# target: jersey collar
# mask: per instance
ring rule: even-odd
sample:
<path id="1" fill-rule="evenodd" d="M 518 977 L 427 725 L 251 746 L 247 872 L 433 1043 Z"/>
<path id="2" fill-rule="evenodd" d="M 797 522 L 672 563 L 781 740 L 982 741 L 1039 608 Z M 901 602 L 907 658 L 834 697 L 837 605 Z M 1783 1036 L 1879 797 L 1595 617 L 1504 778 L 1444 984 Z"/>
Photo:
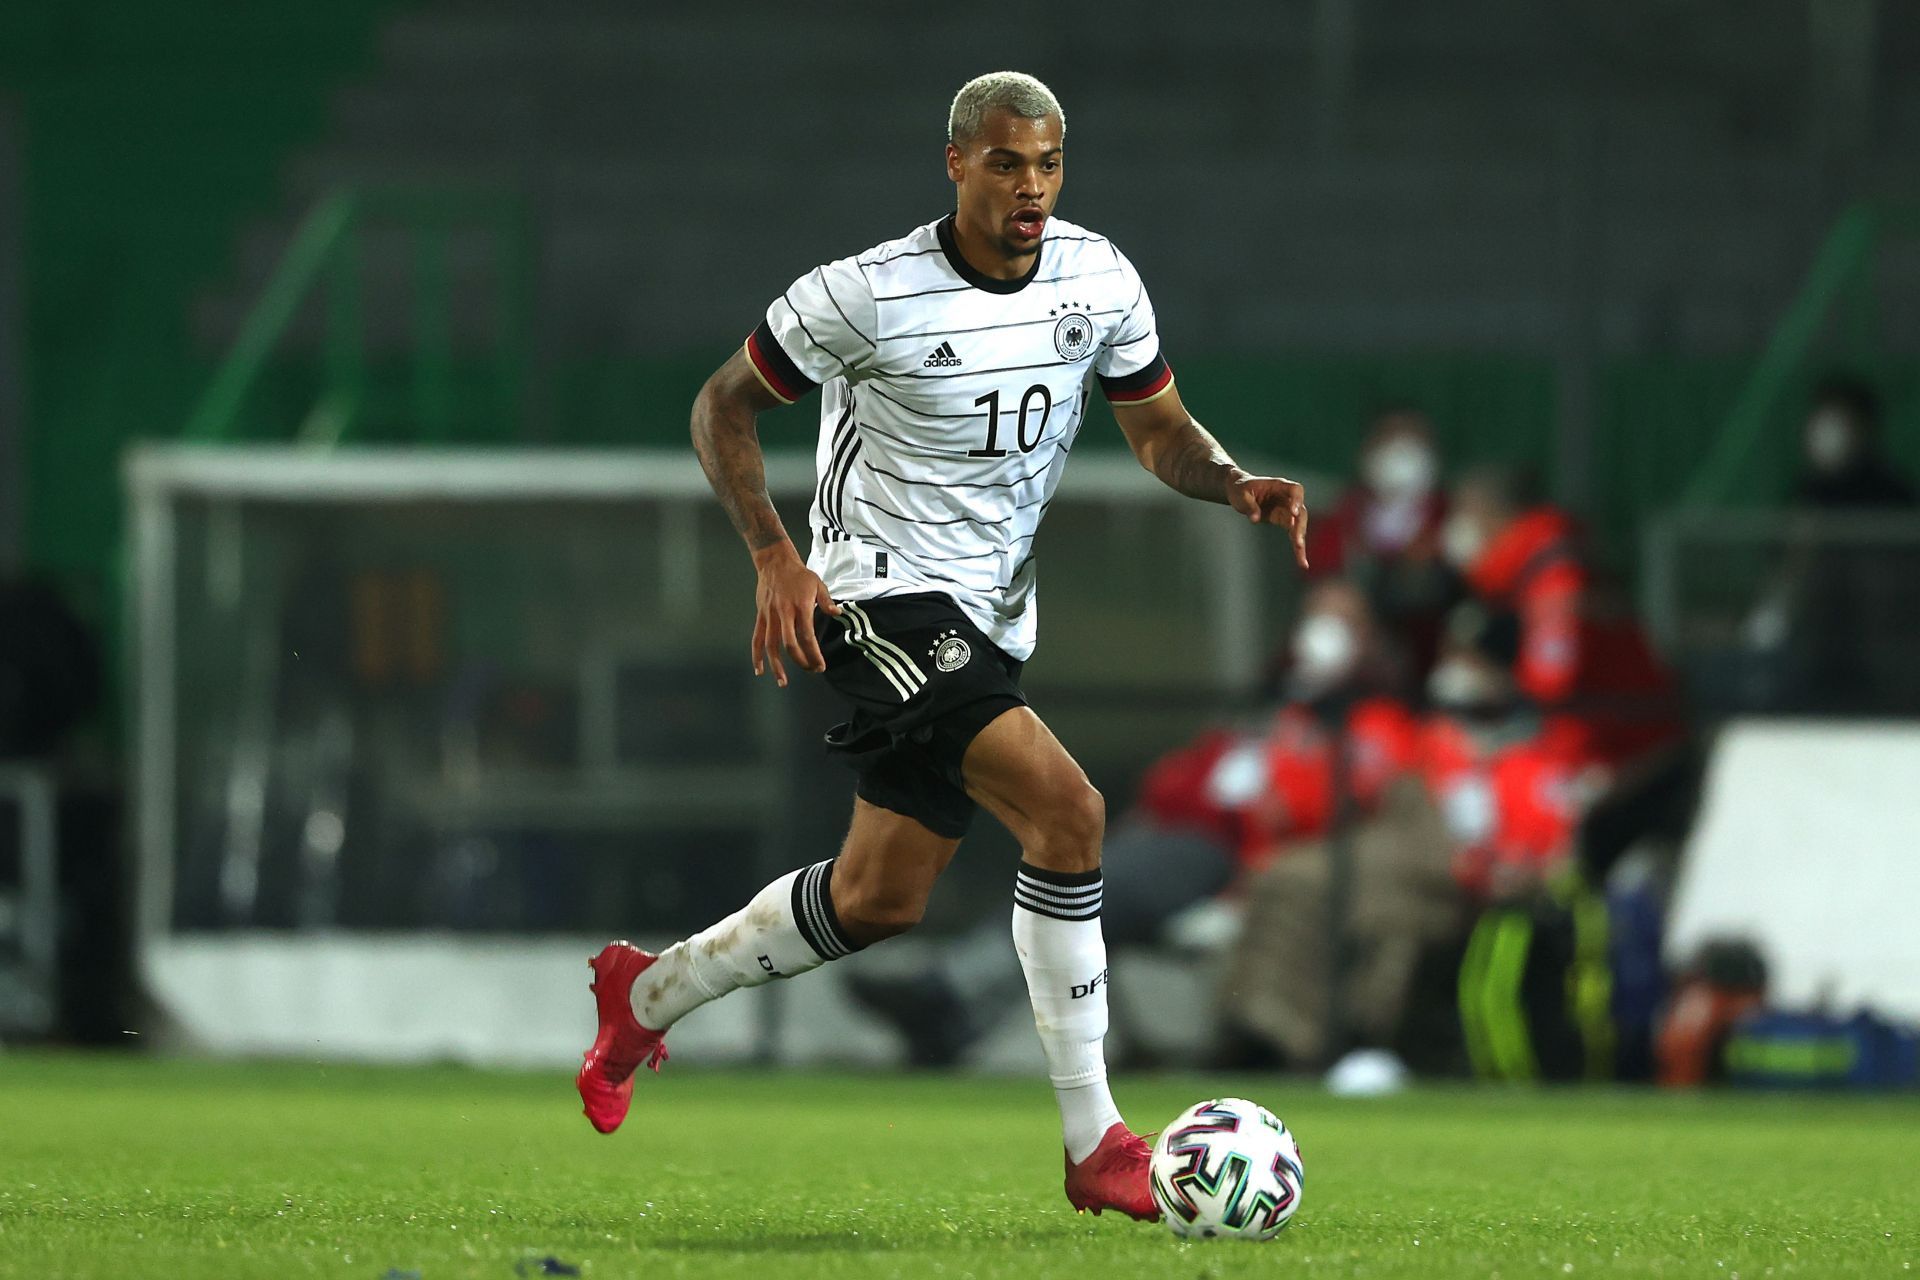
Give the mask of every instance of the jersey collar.
<path id="1" fill-rule="evenodd" d="M 1033 263 L 1028 272 L 1016 279 L 1001 279 L 984 275 L 969 264 L 959 250 L 953 231 L 954 215 L 949 213 L 936 224 L 936 232 L 940 246 L 949 265 L 962 280 L 973 287 L 992 293 L 1009 294 L 1018 292 L 1033 280 L 1039 269 L 1041 254 L 1036 252 Z"/>

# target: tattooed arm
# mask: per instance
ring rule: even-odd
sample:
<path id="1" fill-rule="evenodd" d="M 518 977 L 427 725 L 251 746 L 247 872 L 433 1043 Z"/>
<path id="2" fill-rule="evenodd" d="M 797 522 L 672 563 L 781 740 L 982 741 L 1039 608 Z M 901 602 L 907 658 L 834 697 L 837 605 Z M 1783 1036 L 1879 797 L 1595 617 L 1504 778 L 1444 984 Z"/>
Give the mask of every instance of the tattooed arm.
<path id="1" fill-rule="evenodd" d="M 1254 522 L 1289 527 L 1298 564 L 1306 568 L 1305 541 L 1308 518 L 1302 486 L 1285 478 L 1255 476 L 1240 468 L 1212 435 L 1187 412 L 1175 386 L 1146 402 L 1113 404 L 1114 415 L 1141 465 L 1171 488 L 1187 496 L 1228 505 Z"/>
<path id="2" fill-rule="evenodd" d="M 788 680 L 780 655 L 784 651 L 805 670 L 822 671 L 826 667 L 813 631 L 812 612 L 817 607 L 830 614 L 840 613 L 819 577 L 809 570 L 792 543 L 766 491 L 763 454 L 757 437 L 756 414 L 781 403 L 762 382 L 743 352 L 736 352 L 707 382 L 695 400 L 690 433 L 705 474 L 733 524 L 747 544 L 759 575 L 751 656 L 756 676 L 770 667 L 782 687 Z"/>
<path id="3" fill-rule="evenodd" d="M 756 415 L 781 403 L 760 383 L 743 351 L 735 353 L 707 382 L 694 402 L 690 434 L 701 465 L 736 530 L 754 554 L 790 541 L 766 491 L 762 451 L 757 438 Z"/>

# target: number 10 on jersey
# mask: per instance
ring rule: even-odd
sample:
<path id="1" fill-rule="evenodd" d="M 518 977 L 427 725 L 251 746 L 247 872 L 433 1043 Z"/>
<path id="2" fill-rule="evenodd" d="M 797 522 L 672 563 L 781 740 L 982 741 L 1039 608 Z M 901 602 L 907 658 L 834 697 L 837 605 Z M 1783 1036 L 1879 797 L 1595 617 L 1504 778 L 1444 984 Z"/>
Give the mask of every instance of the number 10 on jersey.
<path id="1" fill-rule="evenodd" d="M 1031 453 L 1045 437 L 1045 430 L 1052 406 L 1051 391 L 1043 384 L 1034 384 L 1023 393 L 1019 402 L 1015 437 L 1021 453 Z M 976 399 L 975 405 L 987 407 L 988 419 L 985 447 L 969 450 L 969 456 L 983 458 L 1004 458 L 1009 451 L 998 446 L 1001 412 L 1001 395 L 997 390 Z M 1029 417 L 1037 404 L 1038 420 L 1029 439 Z"/>

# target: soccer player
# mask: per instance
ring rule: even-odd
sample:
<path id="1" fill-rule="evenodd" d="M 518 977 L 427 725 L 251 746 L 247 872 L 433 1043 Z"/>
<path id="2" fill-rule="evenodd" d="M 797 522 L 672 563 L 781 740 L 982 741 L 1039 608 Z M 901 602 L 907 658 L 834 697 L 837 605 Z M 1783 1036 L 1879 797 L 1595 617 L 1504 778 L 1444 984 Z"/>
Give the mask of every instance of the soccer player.
<path id="1" fill-rule="evenodd" d="M 1107 238 L 1053 216 L 1063 177 L 1064 114 L 1054 94 L 1032 76 L 1004 71 L 970 80 L 952 100 L 945 168 L 957 191 L 956 211 L 901 238 L 809 271 L 776 300 L 746 342 L 707 382 L 693 406 L 692 439 L 711 482 L 759 570 L 751 662 L 785 686 L 787 661 L 824 676 L 852 710 L 826 739 L 858 772 L 851 827 L 838 855 L 780 877 L 735 914 L 656 955 L 613 942 L 592 961 L 600 1031 L 576 1080 L 590 1121 L 604 1133 L 622 1123 L 638 1066 L 660 1066 L 666 1029 L 694 1008 L 739 989 L 798 975 L 913 927 L 979 806 L 1004 823 L 1022 845 L 1011 926 L 1062 1118 L 1068 1199 L 1076 1207 L 1153 1219 L 1146 1144 L 1126 1127 L 1106 1084 L 1107 962 L 1100 924 L 1103 801 L 1080 767 L 1026 703 L 1018 677 L 1037 640 L 1035 537 L 1083 420 L 1091 372 L 1141 464 L 1173 489 L 1290 531 L 1303 568 L 1307 514 L 1298 483 L 1244 472 L 1184 408 L 1156 332 L 1152 307 L 1134 267 Z M 756 416 L 822 389 L 810 556 L 802 561 L 767 496 Z"/>

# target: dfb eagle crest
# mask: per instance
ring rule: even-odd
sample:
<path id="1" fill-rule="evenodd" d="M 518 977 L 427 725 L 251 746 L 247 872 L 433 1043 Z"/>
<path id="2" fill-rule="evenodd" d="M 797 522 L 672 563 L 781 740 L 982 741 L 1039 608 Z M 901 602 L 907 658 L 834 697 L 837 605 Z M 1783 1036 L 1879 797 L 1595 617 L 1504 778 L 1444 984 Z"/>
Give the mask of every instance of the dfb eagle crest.
<path id="1" fill-rule="evenodd" d="M 955 671 L 966 665 L 971 657 L 971 649 L 967 641 L 951 629 L 937 635 L 933 647 L 928 650 L 928 656 L 933 658 L 937 669 L 943 672 Z"/>
<path id="2" fill-rule="evenodd" d="M 1093 327 L 1089 316 L 1076 310 L 1061 317 L 1056 323 L 1054 338 L 1056 349 L 1062 359 L 1071 362 L 1082 358 L 1091 350 L 1093 343 Z"/>

